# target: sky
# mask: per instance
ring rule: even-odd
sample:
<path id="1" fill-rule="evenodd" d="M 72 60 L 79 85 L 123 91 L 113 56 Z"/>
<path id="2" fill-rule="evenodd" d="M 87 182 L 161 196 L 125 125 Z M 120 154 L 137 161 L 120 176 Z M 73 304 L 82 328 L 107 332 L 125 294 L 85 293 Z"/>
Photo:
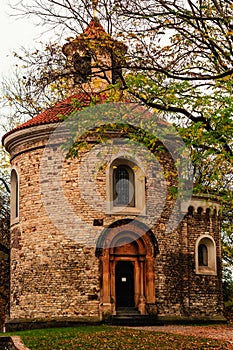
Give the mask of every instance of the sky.
<path id="1" fill-rule="evenodd" d="M 32 20 L 28 19 L 17 19 L 9 14 L 13 12 L 8 5 L 9 0 L 1 0 L 0 23 L 1 42 L 0 61 L 0 72 L 1 76 L 9 73 L 15 61 L 12 58 L 12 51 L 19 51 L 20 47 L 24 46 L 29 47 L 34 45 L 35 39 L 39 41 L 40 39 L 40 33 L 42 32 L 42 28 L 40 28 L 34 24 Z"/>
<path id="2" fill-rule="evenodd" d="M 12 10 L 9 6 L 9 0 L 0 0 L 1 7 L 0 16 L 0 41 L 1 45 L 0 56 L 0 81 L 5 78 L 9 77 L 13 73 L 15 65 L 18 62 L 14 59 L 13 55 L 13 51 L 20 52 L 20 48 L 24 47 L 29 48 L 34 48 L 36 43 L 42 39 L 41 34 L 44 30 L 40 27 L 35 25 L 32 19 L 19 19 L 9 14 L 12 14 Z M 0 140 L 3 133 L 0 128 Z"/>

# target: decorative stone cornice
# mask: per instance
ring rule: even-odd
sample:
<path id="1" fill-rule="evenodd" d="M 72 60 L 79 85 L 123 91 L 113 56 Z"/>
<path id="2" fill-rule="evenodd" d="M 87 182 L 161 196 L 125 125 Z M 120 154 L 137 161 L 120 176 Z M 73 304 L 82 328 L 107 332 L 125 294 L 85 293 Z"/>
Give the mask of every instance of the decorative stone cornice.
<path id="1" fill-rule="evenodd" d="M 218 215 L 219 215 L 221 211 L 220 198 L 216 196 L 209 194 L 201 194 L 197 195 L 193 195 L 190 201 L 189 202 L 181 203 L 181 211 L 184 213 L 188 213 L 189 210 L 192 209 L 193 213 L 200 211 L 200 213 L 204 213 L 209 212 L 212 216 L 215 212 L 217 216 Z"/>
<path id="2" fill-rule="evenodd" d="M 34 144 L 40 142 L 46 143 L 46 142 L 52 133 L 60 124 L 61 123 L 52 123 L 50 124 L 41 125 L 37 126 L 33 126 L 25 129 L 17 130 L 13 133 L 10 134 L 5 137 L 3 141 L 3 145 L 10 154 L 11 155 L 13 155 L 16 151 L 16 149 L 20 148 L 26 144 Z M 60 136 L 64 136 L 64 130 L 63 129 Z M 58 143 L 62 142 L 60 138 L 59 137 L 57 143 Z"/>

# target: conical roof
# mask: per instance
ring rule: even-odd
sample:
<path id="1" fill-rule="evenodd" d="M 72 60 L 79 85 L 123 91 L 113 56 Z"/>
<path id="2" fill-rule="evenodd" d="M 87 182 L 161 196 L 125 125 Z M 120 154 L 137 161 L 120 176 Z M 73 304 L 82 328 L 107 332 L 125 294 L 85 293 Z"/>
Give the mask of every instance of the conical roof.
<path id="1" fill-rule="evenodd" d="M 105 31 L 98 18 L 93 18 L 85 30 L 73 40 L 71 42 L 67 43 L 63 46 L 63 53 L 67 56 L 73 52 L 73 50 L 81 49 L 85 50 L 89 48 L 88 42 L 91 46 L 91 48 L 96 48 L 98 45 L 102 49 L 106 49 L 114 51 L 120 52 L 125 53 L 128 47 L 123 43 L 112 38 L 110 34 Z"/>

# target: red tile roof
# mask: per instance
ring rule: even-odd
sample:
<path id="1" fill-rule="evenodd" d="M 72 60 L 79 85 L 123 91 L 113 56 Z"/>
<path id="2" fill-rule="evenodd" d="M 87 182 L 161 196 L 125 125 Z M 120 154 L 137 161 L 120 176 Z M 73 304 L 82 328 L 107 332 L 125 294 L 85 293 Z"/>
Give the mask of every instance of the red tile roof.
<path id="1" fill-rule="evenodd" d="M 32 118 L 20 125 L 10 131 L 3 136 L 2 143 L 6 137 L 11 134 L 18 130 L 25 129 L 34 126 L 43 125 L 47 124 L 60 122 L 62 120 L 62 116 L 66 116 L 75 111 L 80 110 L 81 107 L 84 107 L 89 105 L 91 101 L 90 95 L 83 93 L 78 93 L 80 94 L 75 94 L 54 105 L 53 107 L 47 109 L 41 113 Z M 99 96 L 100 103 L 103 103 L 106 98 L 104 94 Z M 80 107 L 79 105 L 80 102 Z"/>
<path id="2" fill-rule="evenodd" d="M 7 133 L 2 137 L 2 144 L 7 136 L 12 134 L 17 131 L 36 126 L 49 124 L 54 123 L 58 123 L 62 121 L 62 116 L 67 116 L 73 112 L 78 111 L 83 107 L 89 106 L 90 102 L 94 99 L 96 100 L 96 104 L 98 103 L 102 104 L 108 101 L 108 95 L 104 93 L 92 95 L 93 96 L 83 93 L 78 93 L 80 94 L 75 94 L 54 105 L 53 107 L 46 109 L 46 110 L 13 129 Z M 142 113 L 145 118 L 151 118 L 151 112 L 146 109 L 142 109 L 141 113 Z M 167 125 L 167 122 L 159 119 L 158 121 L 160 125 Z M 125 98 L 120 102 L 130 103 L 130 100 Z M 140 112 L 140 106 L 139 109 Z"/>
<path id="3" fill-rule="evenodd" d="M 76 40 L 85 36 L 91 39 L 101 37 L 106 35 L 110 37 L 110 36 L 104 29 L 100 22 L 97 18 L 93 18 L 95 19 L 92 19 L 87 27 L 83 32 Z"/>

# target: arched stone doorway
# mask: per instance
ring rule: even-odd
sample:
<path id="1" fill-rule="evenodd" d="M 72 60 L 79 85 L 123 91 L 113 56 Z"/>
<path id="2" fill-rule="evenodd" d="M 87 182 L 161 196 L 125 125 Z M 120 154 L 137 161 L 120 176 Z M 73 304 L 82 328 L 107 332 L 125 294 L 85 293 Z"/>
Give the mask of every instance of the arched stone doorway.
<path id="1" fill-rule="evenodd" d="M 118 307 L 136 307 L 141 314 L 147 314 L 148 309 L 155 308 L 155 290 L 154 259 L 158 251 L 158 246 L 154 234 L 149 230 L 147 226 L 137 221 L 121 220 L 111 225 L 110 227 L 103 231 L 97 243 L 96 255 L 99 257 L 101 266 L 100 281 L 101 290 L 100 311 L 102 316 L 116 313 Z"/>

